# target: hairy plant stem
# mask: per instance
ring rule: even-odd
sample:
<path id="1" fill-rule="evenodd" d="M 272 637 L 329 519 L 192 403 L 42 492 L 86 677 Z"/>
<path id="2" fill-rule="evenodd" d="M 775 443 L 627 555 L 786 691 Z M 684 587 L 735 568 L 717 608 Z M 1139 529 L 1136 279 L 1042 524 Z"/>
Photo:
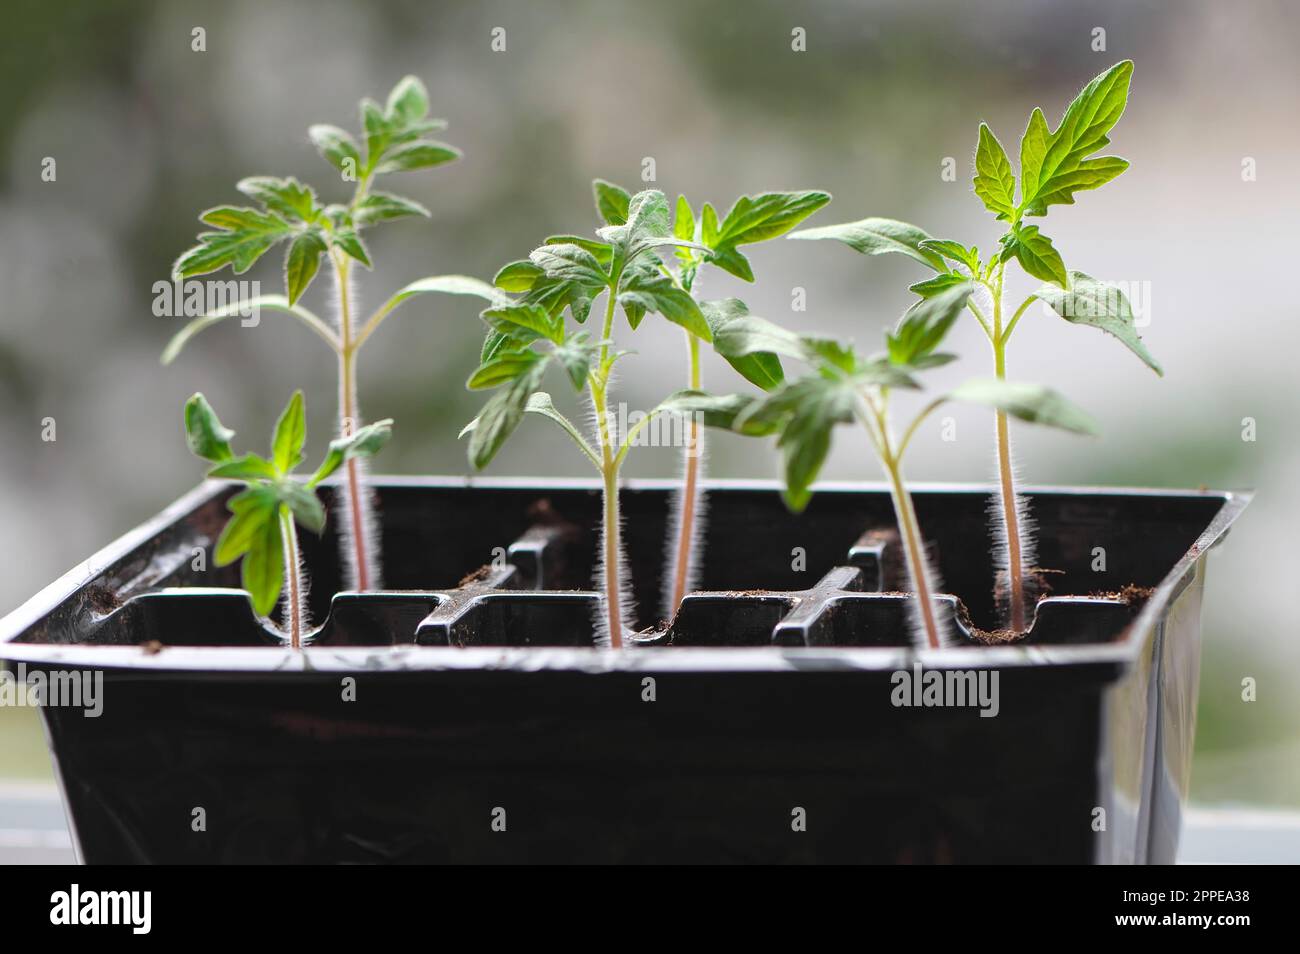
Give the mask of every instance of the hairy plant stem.
<path id="1" fill-rule="evenodd" d="M 288 591 L 286 595 L 285 622 L 289 632 L 291 648 L 296 650 L 300 648 L 303 625 L 302 614 L 303 593 L 301 575 L 301 566 L 298 542 L 294 520 L 288 508 L 282 505 L 279 512 L 284 553 L 284 568 L 288 585 Z"/>
<path id="2" fill-rule="evenodd" d="M 896 449 L 889 430 L 886 407 L 888 398 L 887 390 L 878 403 L 869 397 L 864 397 L 872 417 L 863 417 L 863 422 L 889 479 L 893 504 L 906 560 L 916 593 L 922 622 L 929 648 L 941 648 L 938 623 L 935 616 L 927 561 L 912 498 L 903 478 L 901 463 L 902 454 L 913 430 L 911 428 Z M 922 417 L 930 412 L 927 408 Z"/>
<path id="3" fill-rule="evenodd" d="M 1016 633 L 1025 632 L 1025 620 L 1022 542 L 1015 486 L 1011 462 L 1008 421 L 1007 413 L 999 409 L 995 414 L 997 451 L 1002 512 L 1007 549 L 1007 575 L 1009 618 L 1009 627 Z M 993 290 L 993 324 L 991 337 L 995 360 L 995 375 L 999 381 L 1006 381 L 1006 347 L 1008 335 L 1002 331 L 1002 274 L 999 270 Z M 1023 306 L 1016 316 L 1017 321 L 1023 310 Z"/>
<path id="4" fill-rule="evenodd" d="M 615 450 L 609 428 L 607 393 L 610 369 L 608 344 L 612 330 L 615 311 L 618 276 L 614 275 L 609 290 L 598 370 L 593 373 L 589 382 L 598 433 L 603 491 L 604 548 L 603 552 L 605 605 L 611 647 L 617 649 L 622 647 L 622 616 L 620 571 L 621 533 L 618 494 L 618 473 L 621 460 Z"/>
<path id="5" fill-rule="evenodd" d="M 678 504 L 679 510 L 677 516 L 678 536 L 669 609 L 673 612 L 680 606 L 685 594 L 689 578 L 695 533 L 696 509 L 701 460 L 700 445 L 701 435 L 698 422 L 693 419 L 688 423 L 687 444 L 684 450 L 684 477 Z M 690 368 L 690 388 L 698 390 L 701 386 L 699 338 L 687 330 Z"/>
<path id="6" fill-rule="evenodd" d="M 334 267 L 339 309 L 339 432 L 341 437 L 351 436 L 359 426 L 357 405 L 356 364 L 357 346 L 353 338 L 350 296 L 348 286 L 348 262 L 342 254 L 330 253 Z M 362 591 L 371 590 L 374 580 L 366 538 L 370 504 L 363 486 L 358 462 L 353 458 L 348 460 L 345 466 L 348 517 L 351 529 L 351 544 L 346 560 L 353 578 L 349 581 L 352 588 Z"/>

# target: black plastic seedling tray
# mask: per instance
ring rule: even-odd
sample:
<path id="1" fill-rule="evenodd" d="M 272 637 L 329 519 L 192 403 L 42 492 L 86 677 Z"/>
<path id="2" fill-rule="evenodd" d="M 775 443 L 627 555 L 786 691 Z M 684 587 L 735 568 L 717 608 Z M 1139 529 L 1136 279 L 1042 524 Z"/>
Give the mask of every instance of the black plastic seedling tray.
<path id="1" fill-rule="evenodd" d="M 712 483 L 701 584 L 666 628 L 660 593 L 670 485 L 632 481 L 621 495 L 641 634 L 619 653 L 592 645 L 598 488 L 585 482 L 377 480 L 388 592 L 340 594 L 336 538 L 303 540 L 319 631 L 306 651 L 292 652 L 254 611 L 232 568 L 195 570 L 222 526 L 231 486 L 209 482 L 78 568 L 0 622 L 0 656 L 31 669 L 104 672 L 104 710 L 97 719 L 71 708 L 42 708 L 80 859 L 87 862 L 1171 862 L 1188 784 L 1196 704 L 1205 557 L 1249 500 L 1232 493 L 1029 489 L 1039 530 L 1039 561 L 1052 588 L 1023 643 L 983 645 L 968 627 L 995 627 L 984 487 L 920 489 L 915 501 L 955 624 L 953 647 L 915 651 L 887 530 L 893 519 L 884 490 L 827 486 L 799 517 L 786 512 L 775 485 Z M 895 706 L 895 673 L 935 670 L 998 674 L 997 716 L 981 717 L 979 707 Z"/>

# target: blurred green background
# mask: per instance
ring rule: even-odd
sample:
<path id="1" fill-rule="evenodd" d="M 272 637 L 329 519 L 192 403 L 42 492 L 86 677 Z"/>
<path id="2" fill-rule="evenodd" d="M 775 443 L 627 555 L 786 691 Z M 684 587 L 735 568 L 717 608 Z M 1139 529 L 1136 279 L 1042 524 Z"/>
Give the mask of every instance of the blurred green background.
<path id="1" fill-rule="evenodd" d="M 1300 309 L 1290 293 L 1299 206 L 1300 10 L 1283 2 L 846 2 L 366 2 L 10 2 L 0 40 L 0 523 L 4 527 L 2 613 L 196 483 L 201 472 L 182 442 L 179 409 L 187 394 L 202 388 L 236 431 L 262 434 L 294 385 L 307 390 L 313 458 L 330 434 L 322 422 L 335 400 L 331 357 L 295 324 L 269 313 L 257 328 L 218 328 L 165 370 L 156 358 L 177 324 L 152 316 L 153 287 L 197 231 L 198 210 L 238 199 L 232 184 L 248 174 L 297 175 L 336 200 L 344 189 L 305 136 L 313 121 L 355 127 L 357 99 L 383 96 L 404 73 L 421 75 L 465 160 L 392 185 L 431 208 L 434 220 L 397 222 L 372 234 L 375 271 L 361 275 L 361 300 L 373 306 L 400 284 L 427 274 L 462 272 L 485 278 L 549 234 L 595 227 L 588 183 L 597 175 L 638 188 L 645 157 L 655 159 L 657 187 L 726 207 L 740 191 L 823 187 L 836 196 L 816 225 L 885 214 L 988 249 L 999 233 L 968 186 L 978 123 L 986 119 L 1013 152 L 1031 106 L 1042 104 L 1052 125 L 1081 84 L 1120 58 L 1137 61 L 1130 108 L 1111 138 L 1133 167 L 1112 185 L 1052 211 L 1046 225 L 1069 266 L 1148 290 L 1146 341 L 1168 370 L 1161 381 L 1107 337 L 1039 315 L 1024 322 L 1012 350 L 1012 374 L 1054 383 L 1097 415 L 1106 436 L 1091 442 L 1022 428 L 1017 443 L 1021 476 L 1036 483 L 1255 488 L 1259 496 L 1210 567 L 1194 797 L 1203 801 L 1300 805 L 1300 644 L 1291 618 L 1300 460 L 1294 435 Z M 406 305 L 367 349 L 360 374 L 366 417 L 396 416 L 400 435 L 380 461 L 384 472 L 464 474 L 467 465 L 455 435 L 477 404 L 461 387 L 481 340 L 473 302 L 424 299 Z M 923 277 L 908 260 L 865 259 L 835 245 L 776 242 L 753 250 L 757 286 L 709 275 L 709 294 L 742 294 L 754 312 L 873 345 L 910 300 L 906 285 Z M 958 441 L 920 434 L 908 469 L 913 480 L 988 481 L 993 471 L 986 414 L 957 410 Z M 644 409 L 682 378 L 681 333 L 647 321 L 624 372 L 622 399 Z M 495 474 L 584 474 L 582 463 L 544 427 L 525 427 L 491 467 Z M 33 713 L 0 708 L 0 777 L 48 778 L 49 760 Z M 719 437 L 710 451 L 714 476 L 775 476 L 771 448 Z M 966 359 L 937 379 L 988 372 L 978 328 L 967 322 L 953 340 Z M 828 478 L 878 480 L 873 463 L 843 440 L 825 473 Z M 673 475 L 674 453 L 634 455 L 630 475 Z M 278 291 L 277 254 L 249 275 Z M 1240 701 L 1243 677 L 1258 679 L 1258 702 Z M 806 289 L 807 312 L 791 313 L 794 288 Z M 57 181 L 41 181 L 45 156 L 57 159 Z M 57 441 L 40 440 L 45 417 L 57 420 Z M 1257 420 L 1258 440 L 1240 439 L 1245 417 Z M 790 49 L 793 29 L 806 30 L 806 52 Z M 493 29 L 505 29 L 506 51 L 491 49 Z M 716 362 L 706 365 L 706 385 L 726 375 Z M 205 30 L 206 51 L 192 50 L 194 28 Z M 323 309 L 324 280 L 308 296 Z M 955 159 L 956 182 L 941 173 Z"/>

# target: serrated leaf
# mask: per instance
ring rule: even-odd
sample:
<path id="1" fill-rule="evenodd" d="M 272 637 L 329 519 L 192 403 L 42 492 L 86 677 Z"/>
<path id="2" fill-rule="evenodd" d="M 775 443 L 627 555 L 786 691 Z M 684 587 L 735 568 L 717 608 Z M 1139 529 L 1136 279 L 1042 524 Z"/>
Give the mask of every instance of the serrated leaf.
<path id="1" fill-rule="evenodd" d="M 728 247 L 709 253 L 708 262 L 745 281 L 754 282 L 754 275 L 748 259 L 737 249 L 733 247 Z"/>
<path id="2" fill-rule="evenodd" d="M 406 123 L 410 123 L 424 118 L 427 114 L 429 105 L 427 92 L 422 82 L 414 75 L 407 75 L 395 85 L 389 95 L 386 106 L 387 117 Z"/>
<path id="3" fill-rule="evenodd" d="M 266 617 L 274 609 L 282 591 L 284 575 L 283 554 L 283 543 L 277 505 L 276 517 L 263 522 L 251 539 L 249 548 L 241 564 L 241 583 L 250 594 L 257 613 Z"/>
<path id="4" fill-rule="evenodd" d="M 831 198 L 828 193 L 812 190 L 788 192 L 770 192 L 738 198 L 722 222 L 715 242 L 709 243 L 711 247 L 731 247 L 768 240 L 784 234 L 829 202 Z"/>
<path id="5" fill-rule="evenodd" d="M 563 429 L 595 467 L 599 470 L 602 466 L 600 459 L 574 424 L 556 409 L 548 392 L 536 391 L 528 396 L 524 406 L 524 412 L 538 415 L 547 418 Z M 478 429 L 483 415 L 481 413 L 461 430 L 458 437 L 462 438 Z"/>
<path id="6" fill-rule="evenodd" d="M 936 350 L 964 309 L 975 286 L 965 281 L 925 299 L 910 308 L 893 331 L 886 333 L 887 351 L 890 363 L 905 368 L 922 368 L 935 366 Z"/>
<path id="7" fill-rule="evenodd" d="M 1030 215 L 1045 215 L 1050 204 L 1072 204 L 1074 192 L 1098 187 L 1121 173 L 1129 164 L 1118 157 L 1087 158 L 1109 144 L 1108 134 L 1125 110 L 1134 64 L 1126 59 L 1090 81 L 1068 106 L 1057 129 L 1049 132 L 1041 110 L 1034 109 L 1021 144 L 1021 189 L 1020 212 Z"/>
<path id="8" fill-rule="evenodd" d="M 1064 290 L 1053 285 L 1045 285 L 1036 292 L 1036 296 L 1050 306 L 1058 315 L 1073 323 L 1095 327 L 1115 337 L 1159 375 L 1163 375 L 1162 369 L 1140 339 L 1129 301 L 1118 286 L 1099 281 L 1079 271 L 1070 271 L 1068 277 L 1068 286 Z"/>
<path id="9" fill-rule="evenodd" d="M 696 300 L 665 276 L 654 277 L 642 272 L 626 273 L 618 288 L 618 300 L 626 309 L 629 304 L 644 311 L 656 312 L 704 341 L 712 341 L 712 332 Z"/>
<path id="10" fill-rule="evenodd" d="M 301 391 L 295 391 L 278 421 L 273 435 L 271 460 L 280 474 L 289 474 L 302 460 L 302 450 L 306 437 L 306 427 L 304 399 Z"/>
<path id="11" fill-rule="evenodd" d="M 278 486 L 278 494 L 283 504 L 288 507 L 293 518 L 300 525 L 316 534 L 320 534 L 324 529 L 326 521 L 326 510 L 313 490 L 302 484 L 292 481 L 283 481 Z"/>
<path id="12" fill-rule="evenodd" d="M 332 242 L 346 254 L 369 269 L 372 264 L 365 244 L 357 233 L 349 229 L 333 232 L 332 237 Z"/>
<path id="13" fill-rule="evenodd" d="M 596 258 L 588 251 L 576 245 L 565 243 L 539 247 L 530 254 L 530 260 L 543 269 L 547 276 L 569 282 L 576 282 L 595 287 L 603 287 L 609 283 L 609 277 L 602 269 Z"/>
<path id="14" fill-rule="evenodd" d="M 183 279 L 216 271 L 229 265 L 236 274 L 241 274 L 276 244 L 292 234 L 292 227 L 279 216 L 261 213 L 256 210 L 224 206 L 204 212 L 203 220 L 224 231 L 206 232 L 198 234 L 198 244 L 181 255 L 173 265 L 172 274 L 174 279 Z"/>
<path id="15" fill-rule="evenodd" d="M 362 169 L 361 158 L 357 144 L 350 134 L 337 126 L 325 124 L 317 124 L 309 127 L 308 134 L 320 155 L 341 172 L 347 172 L 354 176 L 359 175 Z"/>
<path id="16" fill-rule="evenodd" d="M 319 211 L 314 191 L 293 178 L 283 178 L 264 176 L 254 176 L 240 180 L 236 185 L 238 191 L 261 203 L 270 211 L 292 220 L 308 223 L 315 221 Z"/>
<path id="17" fill-rule="evenodd" d="M 298 235 L 292 242 L 286 255 L 285 268 L 286 295 L 290 304 L 294 304 L 310 284 L 318 271 L 321 257 L 327 250 L 326 242 L 319 232 L 312 230 Z"/>
<path id="18" fill-rule="evenodd" d="M 250 453 L 237 458 L 232 458 L 216 465 L 208 471 L 208 476 L 214 478 L 240 480 L 245 482 L 259 480 L 272 480 L 278 477 L 279 473 L 274 465 L 269 461 L 257 454 Z"/>
<path id="19" fill-rule="evenodd" d="M 923 243 L 933 241 L 932 237 L 919 228 L 896 220 L 874 217 L 854 222 L 797 231 L 790 234 L 790 239 L 813 240 L 831 239 L 839 241 L 864 254 L 871 255 L 894 253 L 903 254 L 939 272 L 949 271 L 940 255 L 923 247 Z"/>
<path id="20" fill-rule="evenodd" d="M 384 419 L 359 428 L 351 434 L 331 441 L 325 458 L 316 472 L 307 483 L 308 488 L 313 488 L 332 474 L 349 459 L 374 457 L 391 438 L 393 419 Z"/>
<path id="21" fill-rule="evenodd" d="M 535 305 L 513 304 L 486 310 L 480 316 L 490 327 L 524 344 L 543 339 L 558 343 L 562 342 L 564 337 L 563 322 L 543 308 Z"/>
<path id="22" fill-rule="evenodd" d="M 717 246 L 719 235 L 719 224 L 716 211 L 710 203 L 706 202 L 702 207 L 700 222 L 700 240 L 706 247 L 713 248 Z"/>
<path id="23" fill-rule="evenodd" d="M 263 536 L 265 522 L 277 522 L 279 501 L 273 489 L 266 484 L 257 484 L 248 488 L 231 498 L 227 505 L 231 513 L 218 539 L 214 552 L 214 561 L 217 566 L 225 566 L 237 560 L 256 546 Z"/>
<path id="24" fill-rule="evenodd" d="M 231 459 L 234 455 L 229 443 L 235 432 L 224 426 L 203 394 L 196 393 L 188 399 L 184 409 L 184 419 L 187 443 L 192 453 L 205 460 L 220 462 Z"/>
<path id="25" fill-rule="evenodd" d="M 998 220 L 1011 220 L 1015 215 L 1015 181 L 1004 147 L 986 124 L 981 122 L 976 157 L 976 174 L 974 180 L 974 190 L 989 211 L 993 212 Z"/>
<path id="26" fill-rule="evenodd" d="M 522 260 L 509 263 L 501 268 L 493 278 L 492 284 L 506 292 L 519 293 L 530 291 L 539 279 L 545 275 L 544 269 L 532 262 Z"/>
<path id="27" fill-rule="evenodd" d="M 1040 233 L 1038 226 L 1021 226 L 1001 238 L 1003 247 L 1002 256 L 1004 261 L 1010 257 L 1015 257 L 1027 273 L 1043 281 L 1054 282 L 1063 287 L 1068 283 L 1068 276 L 1061 257 L 1048 237 Z"/>
<path id="28" fill-rule="evenodd" d="M 387 192 L 377 191 L 371 193 L 358 204 L 353 214 L 354 223 L 359 227 L 366 227 L 384 221 L 407 216 L 417 216 L 430 217 L 430 212 L 423 205 L 410 199 Z"/>
<path id="29" fill-rule="evenodd" d="M 992 379 L 977 379 L 963 383 L 948 394 L 945 399 L 977 403 L 992 407 L 1025 421 L 1081 434 L 1098 434 L 1096 425 L 1088 414 L 1070 402 L 1056 391 L 1041 385 Z"/>
<path id="30" fill-rule="evenodd" d="M 967 276 L 955 273 L 942 273 L 930 279 L 910 285 L 909 290 L 924 298 L 931 298 L 953 288 L 965 284 L 970 280 Z"/>
<path id="31" fill-rule="evenodd" d="M 563 341 L 554 349 L 553 353 L 565 370 L 575 390 L 581 392 L 586 384 L 591 366 L 597 359 L 599 346 L 590 341 L 589 337 L 584 331 Z"/>
<path id="32" fill-rule="evenodd" d="M 615 184 L 602 179 L 595 179 L 592 184 L 594 197 L 598 213 L 603 221 L 609 225 L 622 225 L 627 222 L 629 205 L 631 197 L 630 193 Z"/>
<path id="33" fill-rule="evenodd" d="M 526 412 L 530 397 L 537 389 L 544 366 L 540 363 L 534 365 L 492 396 L 468 430 L 470 434 L 468 454 L 471 465 L 477 470 L 486 466 L 517 427 Z"/>
<path id="34" fill-rule="evenodd" d="M 469 390 L 484 390 L 500 387 L 532 372 L 543 360 L 543 356 L 532 350 L 524 349 L 501 352 L 496 356 L 480 365 L 471 375 L 466 385 Z"/>
<path id="35" fill-rule="evenodd" d="M 768 321 L 749 314 L 746 305 L 738 299 L 729 298 L 724 300 L 700 302 L 700 308 L 710 326 L 713 337 L 714 350 L 747 380 L 766 391 L 772 390 L 783 382 L 785 376 L 777 353 L 803 355 L 797 336 Z"/>
<path id="36" fill-rule="evenodd" d="M 376 165 L 375 174 L 382 174 L 431 168 L 460 158 L 462 154 L 459 149 L 443 143 L 421 140 L 395 147 L 385 152 L 383 160 Z"/>

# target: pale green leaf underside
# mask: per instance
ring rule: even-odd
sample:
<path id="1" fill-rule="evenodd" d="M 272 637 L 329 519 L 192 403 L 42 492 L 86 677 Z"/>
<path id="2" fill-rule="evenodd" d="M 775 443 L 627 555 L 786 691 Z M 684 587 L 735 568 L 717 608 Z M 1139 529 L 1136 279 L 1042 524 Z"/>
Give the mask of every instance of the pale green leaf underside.
<path id="1" fill-rule="evenodd" d="M 1139 337 L 1129 301 L 1118 286 L 1099 281 L 1079 271 L 1070 271 L 1068 289 L 1064 290 L 1053 285 L 1045 285 L 1036 292 L 1037 297 L 1048 304 L 1058 315 L 1070 322 L 1097 328 L 1115 337 L 1160 376 L 1164 372 Z"/>

